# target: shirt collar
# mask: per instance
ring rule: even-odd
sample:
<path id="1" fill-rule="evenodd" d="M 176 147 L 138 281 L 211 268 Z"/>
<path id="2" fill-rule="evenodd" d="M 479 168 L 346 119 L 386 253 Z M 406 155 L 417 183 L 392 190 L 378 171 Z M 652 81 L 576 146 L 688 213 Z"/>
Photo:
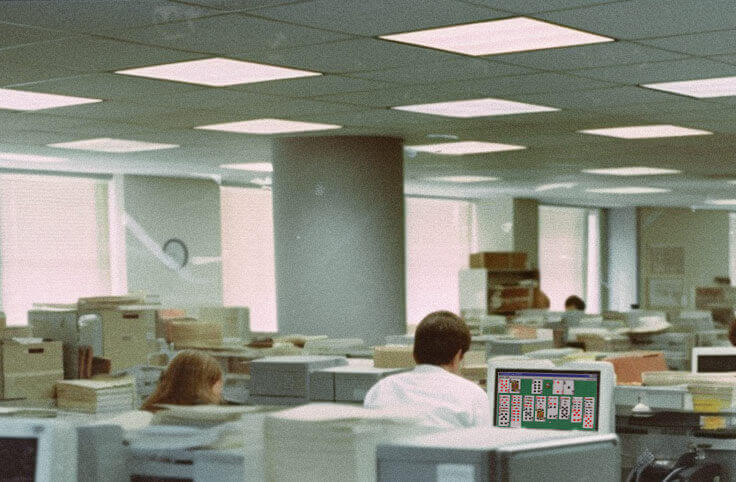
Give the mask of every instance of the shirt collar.
<path id="1" fill-rule="evenodd" d="M 418 364 L 414 369 L 415 372 L 420 373 L 439 373 L 441 372 L 450 373 L 440 366 L 428 364 Z"/>

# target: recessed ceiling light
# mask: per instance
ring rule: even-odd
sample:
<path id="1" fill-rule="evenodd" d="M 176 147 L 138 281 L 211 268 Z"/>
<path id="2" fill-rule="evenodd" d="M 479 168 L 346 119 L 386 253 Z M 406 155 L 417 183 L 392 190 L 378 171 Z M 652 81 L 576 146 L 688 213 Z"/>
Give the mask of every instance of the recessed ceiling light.
<path id="1" fill-rule="evenodd" d="M 49 156 L 34 155 L 13 153 L 0 153 L 0 160 L 7 161 L 30 162 L 41 162 L 45 163 L 54 162 L 63 162 L 68 160 L 66 158 Z"/>
<path id="2" fill-rule="evenodd" d="M 275 80 L 323 75 L 321 73 L 274 66 L 250 62 L 215 57 L 206 59 L 172 63 L 117 71 L 114 73 L 121 74 L 219 87 Z"/>
<path id="3" fill-rule="evenodd" d="M 294 121 L 268 118 L 200 126 L 194 127 L 197 129 L 239 133 L 254 134 L 273 134 L 303 132 L 323 130 L 338 129 L 342 127 L 338 125 Z"/>
<path id="4" fill-rule="evenodd" d="M 220 165 L 220 168 L 233 169 L 249 171 L 260 172 L 273 172 L 272 163 L 260 162 L 254 163 L 248 163 L 226 164 Z"/>
<path id="5" fill-rule="evenodd" d="M 623 167 L 619 168 L 591 169 L 582 170 L 582 172 L 591 174 L 621 176 L 638 176 L 657 175 L 678 174 L 682 171 L 671 169 L 641 167 Z"/>
<path id="6" fill-rule="evenodd" d="M 435 154 L 448 155 L 459 155 L 521 150 L 526 149 L 525 146 L 510 145 L 506 144 L 469 141 L 455 142 L 420 145 L 406 146 L 407 149 Z"/>
<path id="7" fill-rule="evenodd" d="M 591 193 L 606 194 L 644 194 L 661 193 L 670 192 L 669 189 L 656 188 L 648 187 L 619 187 L 615 188 L 602 188 L 588 189 L 585 191 Z"/>
<path id="8" fill-rule="evenodd" d="M 425 178 L 426 180 L 442 182 L 455 183 L 471 183 L 492 182 L 500 180 L 496 177 L 486 176 L 482 176 L 463 175 L 459 176 L 447 176 L 431 177 Z"/>
<path id="9" fill-rule="evenodd" d="M 517 17 L 462 25 L 442 27 L 418 31 L 381 36 L 379 38 L 474 56 L 491 55 L 505 53 L 589 44 L 614 41 L 614 39 L 526 17 Z"/>
<path id="10" fill-rule="evenodd" d="M 61 143 L 49 144 L 48 147 L 83 150 L 100 152 L 117 153 L 125 153 L 176 148 L 180 145 L 172 144 L 165 144 L 121 139 L 103 138 L 91 139 Z"/>
<path id="11" fill-rule="evenodd" d="M 736 75 L 729 77 L 725 77 L 683 81 L 668 82 L 647 84 L 642 85 L 642 87 L 698 98 L 706 98 L 736 95 Z"/>
<path id="12" fill-rule="evenodd" d="M 35 92 L 0 88 L 0 109 L 16 110 L 23 111 L 30 111 L 62 107 L 100 102 L 103 100 L 97 99 Z"/>
<path id="13" fill-rule="evenodd" d="M 643 126 L 634 126 L 614 128 L 593 129 L 577 131 L 581 133 L 627 139 L 638 139 L 655 138 L 674 137 L 704 135 L 711 135 L 714 133 L 703 130 L 680 127 L 672 125 L 645 125 Z"/>
<path id="14" fill-rule="evenodd" d="M 541 192 L 559 189 L 570 189 L 578 185 L 577 183 L 571 182 L 565 183 L 556 183 L 541 185 L 536 187 L 534 191 Z"/>
<path id="15" fill-rule="evenodd" d="M 714 200 L 707 200 L 706 202 L 707 204 L 716 205 L 722 205 L 731 206 L 736 205 L 736 199 L 716 199 Z"/>
<path id="16" fill-rule="evenodd" d="M 437 115 L 451 117 L 466 118 L 501 115 L 508 115 L 526 113 L 558 111 L 559 109 L 550 107 L 492 98 L 477 99 L 445 102 L 391 107 L 392 109 L 406 111 Z"/>

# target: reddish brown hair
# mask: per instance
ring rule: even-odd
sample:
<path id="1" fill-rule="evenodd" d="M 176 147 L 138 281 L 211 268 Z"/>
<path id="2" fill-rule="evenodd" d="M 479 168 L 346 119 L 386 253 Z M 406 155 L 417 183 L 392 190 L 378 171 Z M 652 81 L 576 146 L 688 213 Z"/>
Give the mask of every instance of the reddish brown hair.
<path id="1" fill-rule="evenodd" d="M 462 318 L 448 311 L 437 311 L 426 316 L 417 327 L 415 334 L 413 353 L 414 358 L 417 364 L 445 365 L 451 362 L 458 351 L 467 352 L 470 346 L 471 338 L 470 331 Z"/>

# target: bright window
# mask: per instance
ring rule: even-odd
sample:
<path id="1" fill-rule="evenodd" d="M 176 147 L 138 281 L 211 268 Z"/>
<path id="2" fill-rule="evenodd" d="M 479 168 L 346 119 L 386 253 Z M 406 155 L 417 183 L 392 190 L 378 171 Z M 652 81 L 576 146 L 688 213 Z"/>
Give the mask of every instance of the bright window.
<path id="1" fill-rule="evenodd" d="M 429 313 L 436 310 L 449 310 L 457 313 L 459 309 L 459 297 L 458 274 L 461 269 L 467 268 L 471 245 L 472 204 L 462 201 L 415 198 L 406 198 L 406 245 L 407 267 L 406 275 L 407 295 L 407 319 L 409 324 L 416 324 Z"/>
<path id="2" fill-rule="evenodd" d="M 27 325 L 27 312 L 34 303 L 74 303 L 79 297 L 111 294 L 110 279 L 108 181 L 94 179 L 35 175 L 18 175 L 2 174 L 0 178 L 0 278 L 2 308 L 6 315 L 8 325 Z"/>
<path id="3" fill-rule="evenodd" d="M 250 310 L 251 331 L 276 332 L 277 327 L 274 242 L 274 234 L 271 190 L 231 187 L 222 187 L 221 192 L 222 247 L 223 299 L 225 306 L 247 306 Z"/>

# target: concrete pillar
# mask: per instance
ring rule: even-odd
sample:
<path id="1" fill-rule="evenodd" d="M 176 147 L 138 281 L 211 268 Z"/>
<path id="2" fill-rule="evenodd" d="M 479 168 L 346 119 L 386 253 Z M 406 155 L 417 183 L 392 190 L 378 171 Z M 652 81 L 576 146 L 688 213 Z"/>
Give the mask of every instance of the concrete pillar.
<path id="1" fill-rule="evenodd" d="M 402 140 L 396 138 L 336 136 L 274 139 L 273 156 L 273 199 L 278 322 L 280 333 L 324 334 L 334 337 L 361 337 L 369 344 L 382 343 L 386 335 L 405 333 L 405 282 L 403 164 Z"/>
<path id="2" fill-rule="evenodd" d="M 539 229 L 539 216 L 538 212 L 539 202 L 533 199 L 513 199 L 513 237 L 514 251 L 522 251 L 527 253 L 527 260 L 530 269 L 535 269 L 539 267 L 538 257 Z"/>

